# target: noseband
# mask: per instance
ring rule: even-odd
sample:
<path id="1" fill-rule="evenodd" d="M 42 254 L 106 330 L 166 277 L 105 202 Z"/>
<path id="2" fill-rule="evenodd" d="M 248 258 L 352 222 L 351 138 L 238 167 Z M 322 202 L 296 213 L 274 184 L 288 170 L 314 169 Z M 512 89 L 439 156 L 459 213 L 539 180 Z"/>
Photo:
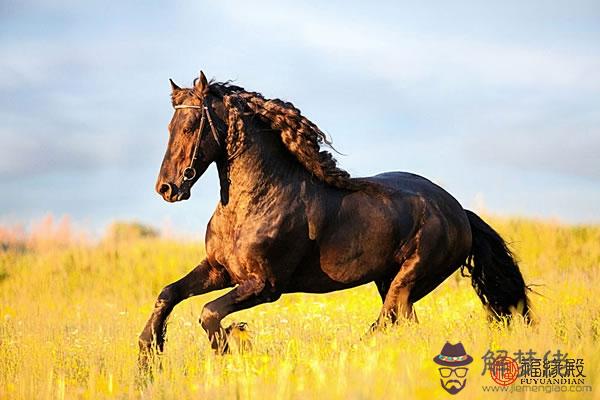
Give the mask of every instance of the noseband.
<path id="1" fill-rule="evenodd" d="M 194 167 L 195 163 L 199 156 L 200 144 L 201 137 L 204 130 L 206 120 L 208 120 L 212 135 L 219 146 L 221 144 L 217 130 L 213 123 L 208 106 L 204 99 L 202 106 L 192 105 L 178 105 L 174 106 L 174 110 L 181 109 L 186 109 L 188 108 L 201 110 L 201 119 L 195 141 L 193 156 L 189 166 L 185 168 L 182 174 L 182 187 L 185 185 L 189 185 L 192 180 L 196 177 L 197 172 Z"/>

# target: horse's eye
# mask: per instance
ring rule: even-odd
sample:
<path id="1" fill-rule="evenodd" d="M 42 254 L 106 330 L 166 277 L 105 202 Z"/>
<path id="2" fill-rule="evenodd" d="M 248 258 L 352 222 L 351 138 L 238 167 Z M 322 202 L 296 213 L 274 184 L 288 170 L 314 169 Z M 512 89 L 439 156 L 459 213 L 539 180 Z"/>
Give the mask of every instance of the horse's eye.
<path id="1" fill-rule="evenodd" d="M 193 130 L 189 127 L 185 127 L 183 130 L 185 134 L 190 134 L 192 131 Z"/>

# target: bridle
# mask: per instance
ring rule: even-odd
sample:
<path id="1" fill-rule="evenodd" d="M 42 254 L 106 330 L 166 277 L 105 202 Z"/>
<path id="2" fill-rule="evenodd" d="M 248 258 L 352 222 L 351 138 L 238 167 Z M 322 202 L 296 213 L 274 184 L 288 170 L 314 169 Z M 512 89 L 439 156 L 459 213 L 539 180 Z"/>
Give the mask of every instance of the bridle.
<path id="1" fill-rule="evenodd" d="M 207 119 L 213 136 L 218 145 L 221 145 L 217 129 L 212 120 L 208 105 L 204 99 L 202 105 L 178 105 L 174 106 L 174 110 L 183 109 L 201 109 L 201 119 L 195 141 L 193 156 L 189 166 L 185 168 L 182 174 L 182 182 L 181 186 L 188 185 L 196 177 L 197 173 L 196 169 L 194 167 L 195 163 L 199 156 L 201 136 L 204 130 L 206 120 Z"/>

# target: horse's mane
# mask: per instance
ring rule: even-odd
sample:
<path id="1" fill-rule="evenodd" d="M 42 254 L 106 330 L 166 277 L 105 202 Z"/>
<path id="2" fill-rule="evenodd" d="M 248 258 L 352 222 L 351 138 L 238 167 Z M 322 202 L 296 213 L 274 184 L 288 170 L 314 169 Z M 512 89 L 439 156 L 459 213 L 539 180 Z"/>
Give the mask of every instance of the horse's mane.
<path id="1" fill-rule="evenodd" d="M 358 190 L 365 188 L 369 184 L 361 179 L 351 178 L 349 173 L 338 166 L 330 151 L 322 150 L 321 146 L 325 145 L 333 148 L 331 142 L 323 132 L 312 122 L 302 115 L 300 111 L 291 103 L 276 99 L 266 99 L 260 93 L 247 91 L 240 87 L 227 83 L 211 82 L 209 87 L 210 92 L 222 98 L 227 114 L 228 121 L 227 150 L 231 157 L 241 151 L 247 132 L 246 122 L 243 117 L 248 111 L 261 116 L 269 122 L 271 129 L 279 132 L 282 142 L 290 153 L 294 155 L 300 164 L 316 178 L 327 184 L 341 189 Z"/>

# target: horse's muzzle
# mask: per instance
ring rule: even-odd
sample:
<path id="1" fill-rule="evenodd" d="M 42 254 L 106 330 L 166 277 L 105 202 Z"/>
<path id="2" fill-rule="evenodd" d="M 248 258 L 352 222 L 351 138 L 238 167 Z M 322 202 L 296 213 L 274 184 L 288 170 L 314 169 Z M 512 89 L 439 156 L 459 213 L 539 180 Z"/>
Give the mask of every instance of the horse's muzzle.
<path id="1" fill-rule="evenodd" d="M 176 199 L 175 201 L 188 200 L 191 196 L 189 191 L 182 191 L 177 194 Z"/>
<path id="2" fill-rule="evenodd" d="M 175 184 L 169 183 L 162 183 L 157 186 L 157 192 L 162 196 L 165 201 L 170 202 L 175 202 L 189 199 L 191 195 L 189 190 L 180 190 Z"/>

